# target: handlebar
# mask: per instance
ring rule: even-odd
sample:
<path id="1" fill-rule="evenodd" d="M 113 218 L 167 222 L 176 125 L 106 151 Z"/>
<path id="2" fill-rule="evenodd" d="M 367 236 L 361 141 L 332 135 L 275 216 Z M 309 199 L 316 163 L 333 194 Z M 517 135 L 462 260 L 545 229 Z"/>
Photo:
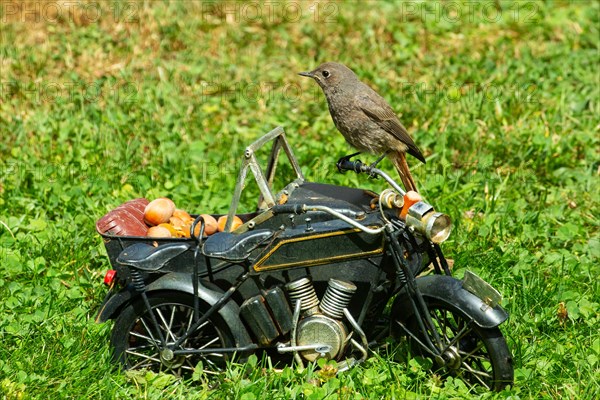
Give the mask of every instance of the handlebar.
<path id="1" fill-rule="evenodd" d="M 315 206 L 308 206 L 308 211 L 322 211 L 331 214 L 337 218 L 342 220 L 366 233 L 373 235 L 380 234 L 386 227 L 385 225 L 378 228 L 370 228 L 360 223 L 355 221 L 347 216 L 335 210 L 325 206 L 313 205 Z"/>
<path id="2" fill-rule="evenodd" d="M 306 205 L 296 204 L 284 204 L 282 205 L 276 205 L 271 208 L 271 210 L 275 215 L 278 214 L 294 214 L 298 215 L 306 212 Z"/>
<path id="3" fill-rule="evenodd" d="M 359 160 L 352 161 L 347 158 L 342 158 L 336 163 L 337 167 L 340 172 L 351 171 L 355 172 L 358 174 L 365 173 L 372 177 L 381 176 L 385 180 L 402 196 L 406 195 L 406 191 L 399 186 L 389 175 L 379 169 L 369 165 L 365 164 Z"/>
<path id="4" fill-rule="evenodd" d="M 366 173 L 373 177 L 380 176 L 389 183 L 398 194 L 389 189 L 384 190 L 379 197 L 380 207 L 384 206 L 398 209 L 408 207 L 408 213 L 405 220 L 408 227 L 421 233 L 434 243 L 438 244 L 446 240 L 450 233 L 452 227 L 450 218 L 444 214 L 434 211 L 432 206 L 422 201 L 412 202 L 405 204 L 403 198 L 406 193 L 389 175 L 371 165 L 366 165 L 359 160 L 351 161 L 347 158 L 343 158 L 338 161 L 337 166 L 340 171 L 353 171 L 357 173 Z M 383 226 L 376 228 L 370 228 L 339 212 L 326 206 L 299 204 L 285 204 L 272 206 L 272 214 L 300 214 L 310 211 L 321 211 L 329 214 L 368 234 L 374 235 L 379 234 L 389 227 L 392 223 L 382 214 L 383 218 L 386 222 Z"/>
<path id="5" fill-rule="evenodd" d="M 376 235 L 381 233 L 386 227 L 385 225 L 378 228 L 370 228 L 335 210 L 325 206 L 300 204 L 284 204 L 272 206 L 271 210 L 275 215 L 280 214 L 292 214 L 299 215 L 311 211 L 320 211 L 325 212 L 335 217 L 368 234 Z M 357 173 L 365 173 L 373 177 L 381 176 L 384 179 L 402 196 L 406 193 L 391 177 L 382 171 L 372 166 L 365 164 L 359 160 L 353 161 L 347 158 L 342 158 L 337 163 L 338 170 L 341 172 L 348 171 L 353 171 Z"/>
<path id="6" fill-rule="evenodd" d="M 336 166 L 340 172 L 351 171 L 358 173 L 365 172 L 370 173 L 371 167 L 361 162 L 360 160 L 352 161 L 349 159 L 344 157 L 337 162 Z"/>

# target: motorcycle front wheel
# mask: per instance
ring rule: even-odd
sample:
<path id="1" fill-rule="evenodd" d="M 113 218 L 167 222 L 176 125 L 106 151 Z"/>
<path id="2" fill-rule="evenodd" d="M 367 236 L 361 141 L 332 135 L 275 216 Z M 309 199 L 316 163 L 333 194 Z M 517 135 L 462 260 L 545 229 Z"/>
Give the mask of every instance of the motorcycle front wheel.
<path id="1" fill-rule="evenodd" d="M 166 372 L 181 376 L 193 372 L 200 362 L 204 371 L 208 373 L 218 371 L 226 365 L 227 354 L 217 352 L 220 348 L 233 347 L 233 336 L 224 321 L 216 314 L 203 323 L 181 345 L 178 350 L 215 349 L 214 353 L 175 355 L 170 352 L 174 343 L 187 332 L 194 322 L 193 296 L 183 293 L 165 292 L 148 296 L 153 318 L 141 298 L 125 307 L 115 320 L 111 337 L 115 358 L 128 369 L 147 369 L 157 372 Z M 207 305 L 200 307 L 206 309 Z"/>
<path id="2" fill-rule="evenodd" d="M 512 356 L 502 332 L 497 328 L 482 328 L 478 326 L 463 312 L 451 304 L 442 300 L 424 297 L 427 308 L 434 326 L 426 328 L 424 333 L 420 327 L 415 314 L 406 321 L 406 327 L 419 341 L 408 335 L 408 339 L 412 355 L 430 358 L 433 362 L 433 370 L 443 376 L 451 376 L 459 378 L 472 388 L 482 387 L 488 390 L 494 390 L 498 391 L 513 383 L 514 372 L 512 362 Z M 435 344 L 433 329 L 437 332 L 441 341 L 441 355 L 436 357 L 424 350 L 418 342 L 425 343 L 427 337 Z M 398 320 L 393 323 L 399 324 Z"/>

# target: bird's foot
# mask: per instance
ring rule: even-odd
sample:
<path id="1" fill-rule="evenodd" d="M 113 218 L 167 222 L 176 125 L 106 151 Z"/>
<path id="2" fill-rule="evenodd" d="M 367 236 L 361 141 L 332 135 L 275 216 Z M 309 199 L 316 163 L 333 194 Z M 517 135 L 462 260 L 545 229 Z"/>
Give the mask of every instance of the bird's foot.
<path id="1" fill-rule="evenodd" d="M 383 160 L 388 153 L 387 151 L 386 151 L 373 162 L 369 167 L 372 168 L 376 168 L 379 163 Z"/>
<path id="2" fill-rule="evenodd" d="M 375 169 L 377 164 L 379 163 L 379 160 L 376 161 L 368 166 L 366 166 L 366 164 L 364 169 L 367 174 L 368 177 L 372 179 L 377 179 L 378 177 L 378 176 L 374 171 L 373 173 L 373 169 Z"/>
<path id="3" fill-rule="evenodd" d="M 387 152 L 385 152 L 372 163 L 368 166 L 367 171 L 368 171 L 368 175 L 370 178 L 375 179 L 379 176 L 372 171 L 372 170 L 376 168 L 379 163 L 384 159 L 387 154 Z"/>

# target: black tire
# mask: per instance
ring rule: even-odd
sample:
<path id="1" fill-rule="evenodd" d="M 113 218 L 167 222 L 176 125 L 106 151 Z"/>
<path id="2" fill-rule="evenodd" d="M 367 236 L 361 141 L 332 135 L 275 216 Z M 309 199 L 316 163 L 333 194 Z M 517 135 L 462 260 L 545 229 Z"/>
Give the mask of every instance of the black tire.
<path id="1" fill-rule="evenodd" d="M 138 299 L 125 307 L 115 320 L 111 337 L 115 357 L 127 369 L 146 369 L 172 373 L 176 375 L 185 375 L 192 372 L 201 360 L 204 372 L 213 372 L 221 369 L 226 365 L 227 355 L 218 353 L 194 354 L 182 356 L 177 356 L 168 362 L 161 354 L 161 350 L 166 346 L 159 340 L 160 336 L 142 299 Z M 149 295 L 149 302 L 167 344 L 173 343 L 184 334 L 193 322 L 193 296 L 184 293 L 172 292 L 163 292 Z M 230 329 L 217 314 L 200 326 L 193 336 L 182 343 L 182 348 L 187 349 L 234 347 L 234 341 Z M 209 308 L 207 304 L 201 302 L 200 309 L 204 311 Z"/>
<path id="2" fill-rule="evenodd" d="M 425 297 L 424 299 L 434 324 L 443 344 L 442 358 L 437 359 L 429 354 L 414 339 L 408 338 L 412 355 L 431 358 L 433 362 L 433 370 L 443 376 L 451 376 L 459 378 L 472 388 L 482 387 L 491 390 L 498 391 L 513 383 L 514 371 L 512 361 L 512 356 L 505 339 L 499 328 L 482 328 L 478 326 L 464 313 L 449 303 L 442 300 Z M 413 314 L 406 322 L 406 327 L 424 343 L 425 334 L 419 327 L 417 319 Z M 427 329 L 426 333 L 435 344 L 431 329 Z"/>

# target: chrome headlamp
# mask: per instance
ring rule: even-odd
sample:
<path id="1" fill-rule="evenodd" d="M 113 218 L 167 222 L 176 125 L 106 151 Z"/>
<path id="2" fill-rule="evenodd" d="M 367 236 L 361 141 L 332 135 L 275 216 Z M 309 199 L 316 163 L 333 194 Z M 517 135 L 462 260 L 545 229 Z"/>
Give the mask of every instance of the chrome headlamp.
<path id="1" fill-rule="evenodd" d="M 413 227 L 417 231 L 423 234 L 434 243 L 438 244 L 444 242 L 449 236 L 452 229 L 452 225 L 450 217 L 442 213 L 436 212 L 432 206 L 422 201 L 419 201 L 410 207 L 406 216 L 406 223 L 409 227 Z"/>

